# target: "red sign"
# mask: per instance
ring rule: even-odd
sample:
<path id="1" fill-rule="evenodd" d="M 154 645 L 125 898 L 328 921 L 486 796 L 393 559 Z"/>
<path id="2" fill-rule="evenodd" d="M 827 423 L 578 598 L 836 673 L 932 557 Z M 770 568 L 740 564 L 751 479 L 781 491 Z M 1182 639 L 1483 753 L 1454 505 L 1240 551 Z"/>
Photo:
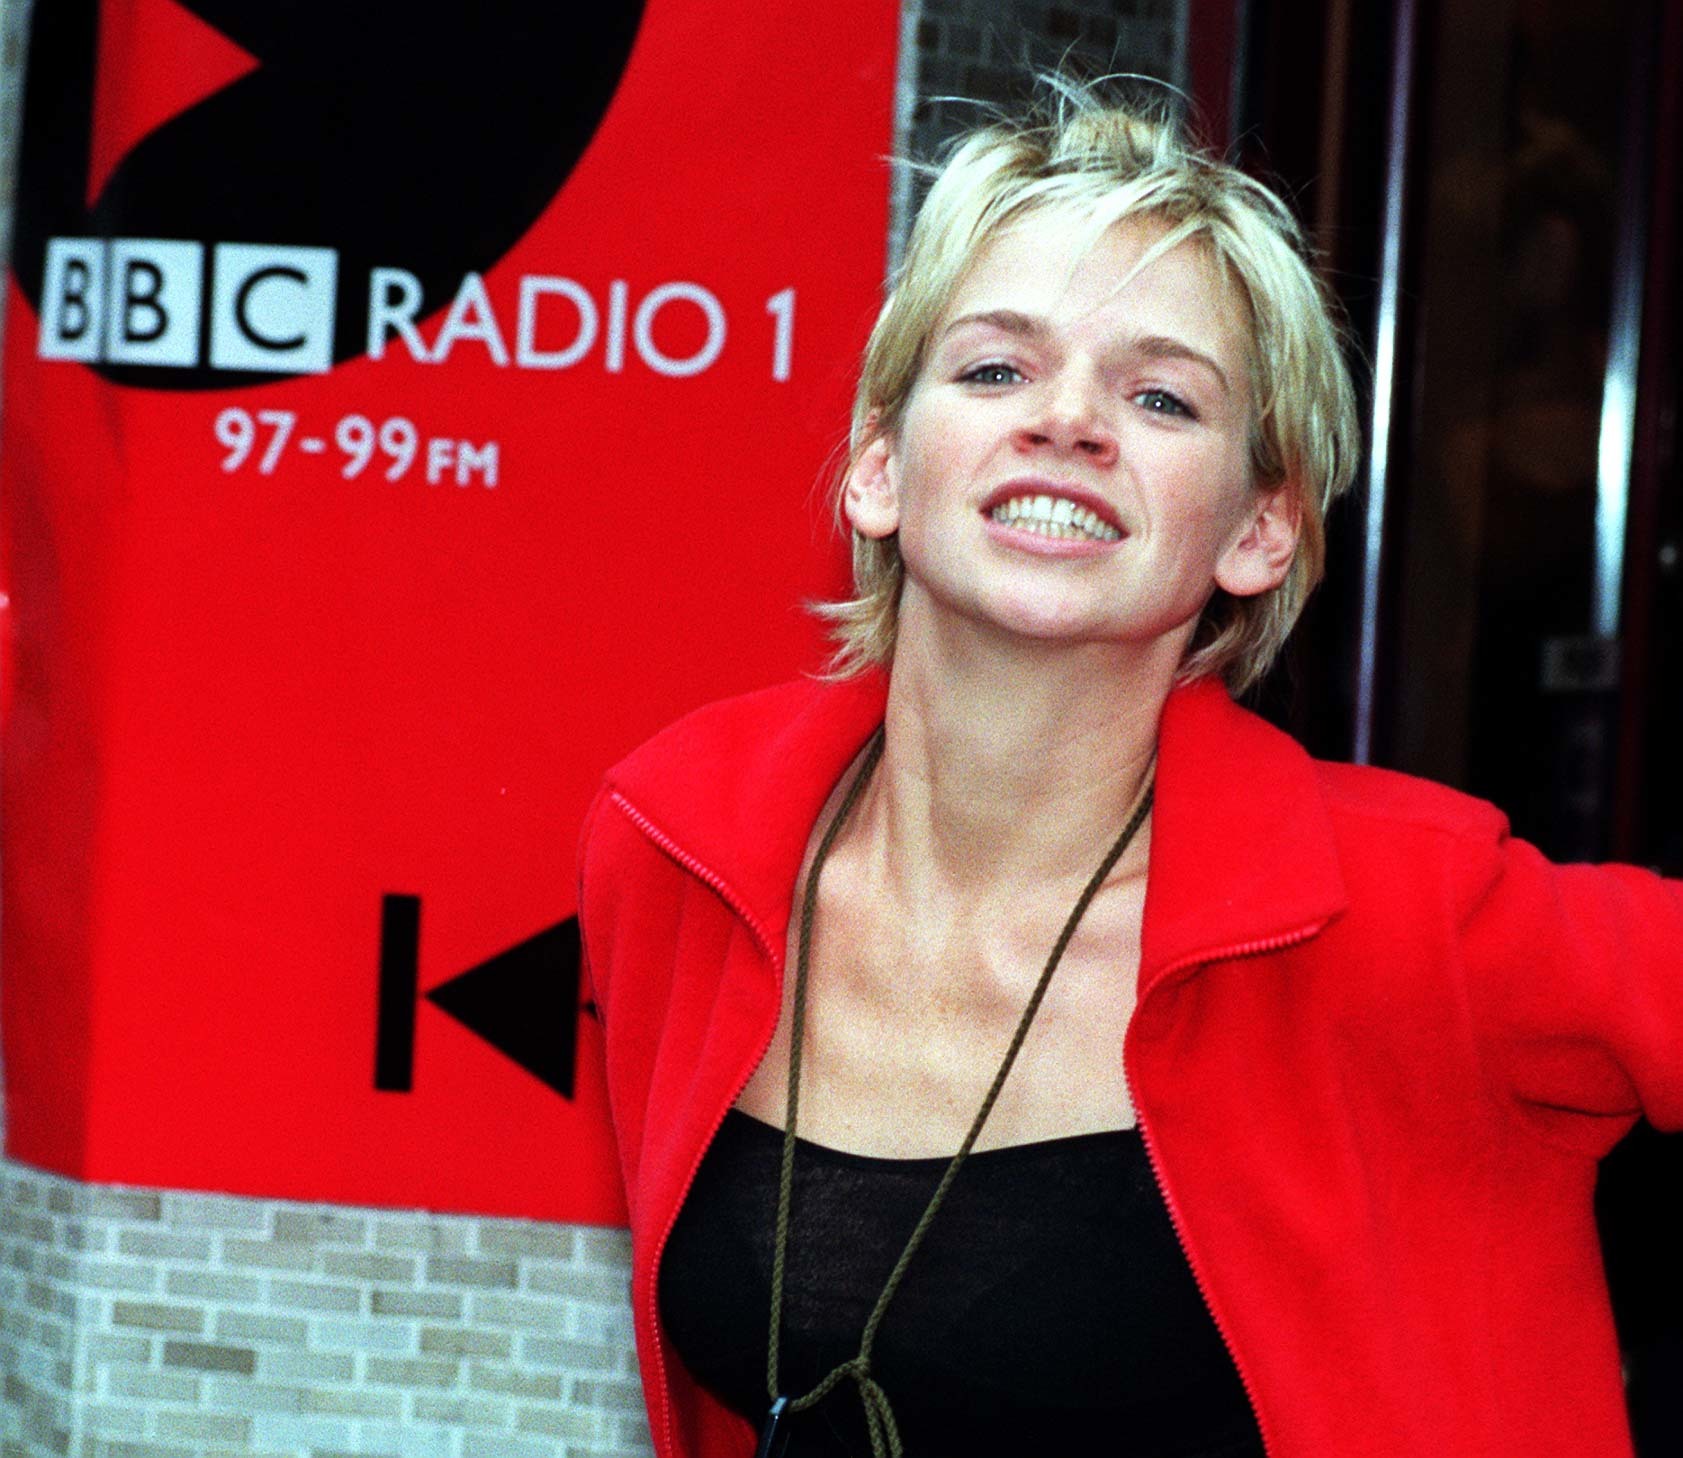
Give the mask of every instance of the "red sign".
<path id="1" fill-rule="evenodd" d="M 604 765 L 688 706 L 815 664 L 821 636 L 797 604 L 839 587 L 842 569 L 814 483 L 842 436 L 853 367 L 876 305 L 884 254 L 896 3 L 803 10 L 659 0 L 603 18 L 524 0 L 483 5 L 253 6 L 240 25 L 189 0 L 68 0 L 38 9 L 32 37 L 4 368 L 4 539 L 3 982 L 8 1154 L 85 1179 L 605 1222 L 621 1211 L 572 924 L 576 825 Z"/>

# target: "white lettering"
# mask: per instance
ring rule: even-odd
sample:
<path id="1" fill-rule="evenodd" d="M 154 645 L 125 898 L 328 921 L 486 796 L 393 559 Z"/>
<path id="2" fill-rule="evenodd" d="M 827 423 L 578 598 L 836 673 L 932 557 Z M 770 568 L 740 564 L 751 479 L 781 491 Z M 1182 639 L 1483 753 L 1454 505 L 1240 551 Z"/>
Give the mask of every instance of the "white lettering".
<path id="1" fill-rule="evenodd" d="M 497 484 L 499 460 L 499 444 L 493 440 L 481 448 L 463 440 L 460 444 L 456 473 L 456 485 L 465 486 L 470 484 L 476 472 L 482 474 L 486 488 L 494 488 Z"/>
<path id="2" fill-rule="evenodd" d="M 517 327 L 516 362 L 520 368 L 565 369 L 582 360 L 593 345 L 599 331 L 599 314 L 594 302 L 584 288 L 570 278 L 530 275 L 521 279 Z M 538 304 L 540 297 L 563 296 L 570 301 L 577 313 L 578 323 L 574 338 L 564 349 L 546 351 L 538 349 L 536 343 Z"/>
<path id="3" fill-rule="evenodd" d="M 609 286 L 608 326 L 605 347 L 605 366 L 608 372 L 617 373 L 623 371 L 625 355 L 625 334 L 628 285 L 624 280 L 613 280 Z"/>
<path id="4" fill-rule="evenodd" d="M 419 277 L 404 269 L 376 267 L 371 271 L 367 333 L 367 356 L 373 360 L 383 359 L 387 340 L 394 331 L 402 340 L 414 360 L 424 363 L 428 361 L 427 348 L 414 322 L 422 303 L 423 291 Z"/>
<path id="5" fill-rule="evenodd" d="M 436 437 L 427 440 L 427 453 L 426 478 L 429 484 L 438 484 L 451 471 L 454 461 L 455 442 L 448 438 Z"/>
<path id="6" fill-rule="evenodd" d="M 446 362 L 457 341 L 462 339 L 477 340 L 484 343 L 493 362 L 499 366 L 508 366 L 509 356 L 481 276 L 471 272 L 465 275 L 439 333 L 431 357 L 433 364 Z"/>
<path id="7" fill-rule="evenodd" d="M 724 346 L 726 335 L 726 318 L 719 300 L 705 287 L 687 282 L 671 282 L 653 289 L 637 308 L 633 323 L 634 340 L 639 355 L 655 373 L 673 377 L 687 377 L 704 371 L 717 359 Z M 690 302 L 700 308 L 707 322 L 707 337 L 698 351 L 687 358 L 669 356 L 660 350 L 653 340 L 654 321 L 662 308 L 674 301 Z"/>
<path id="8" fill-rule="evenodd" d="M 99 239 L 53 238 L 47 243 L 37 351 L 41 358 L 90 362 L 101 358 L 105 293 L 104 272 L 105 248 Z"/>

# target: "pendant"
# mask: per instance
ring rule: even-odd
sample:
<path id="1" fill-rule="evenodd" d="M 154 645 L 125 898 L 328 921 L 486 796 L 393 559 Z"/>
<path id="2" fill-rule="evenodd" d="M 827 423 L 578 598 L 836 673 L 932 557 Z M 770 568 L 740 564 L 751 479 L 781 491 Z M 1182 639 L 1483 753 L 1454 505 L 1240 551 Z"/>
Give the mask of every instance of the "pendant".
<path id="1" fill-rule="evenodd" d="M 789 1399 L 785 1396 L 779 1396 L 772 1402 L 761 1428 L 755 1458 L 780 1458 L 788 1444 L 793 1415 L 790 1409 Z"/>

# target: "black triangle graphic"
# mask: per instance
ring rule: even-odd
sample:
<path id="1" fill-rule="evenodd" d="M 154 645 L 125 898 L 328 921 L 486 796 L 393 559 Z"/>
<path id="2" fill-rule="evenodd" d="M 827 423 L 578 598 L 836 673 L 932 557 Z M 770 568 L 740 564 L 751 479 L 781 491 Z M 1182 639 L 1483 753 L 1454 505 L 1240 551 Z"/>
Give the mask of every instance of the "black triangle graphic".
<path id="1" fill-rule="evenodd" d="M 576 917 L 569 917 L 426 992 L 428 1000 L 569 1100 L 574 1094 L 580 963 L 580 940 Z"/>

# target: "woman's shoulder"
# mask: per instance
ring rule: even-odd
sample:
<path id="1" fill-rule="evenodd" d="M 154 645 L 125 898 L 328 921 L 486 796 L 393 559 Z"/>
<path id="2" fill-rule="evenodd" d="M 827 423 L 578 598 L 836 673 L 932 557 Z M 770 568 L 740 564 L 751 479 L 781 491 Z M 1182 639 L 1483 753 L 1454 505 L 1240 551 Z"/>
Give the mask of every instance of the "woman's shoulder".
<path id="1" fill-rule="evenodd" d="M 1493 803 L 1432 780 L 1394 770 L 1318 759 L 1313 763 L 1324 800 L 1333 817 L 1354 823 L 1377 822 L 1400 829 L 1417 829 L 1427 834 L 1442 833 L 1498 845 L 1508 834 L 1508 817 Z"/>

